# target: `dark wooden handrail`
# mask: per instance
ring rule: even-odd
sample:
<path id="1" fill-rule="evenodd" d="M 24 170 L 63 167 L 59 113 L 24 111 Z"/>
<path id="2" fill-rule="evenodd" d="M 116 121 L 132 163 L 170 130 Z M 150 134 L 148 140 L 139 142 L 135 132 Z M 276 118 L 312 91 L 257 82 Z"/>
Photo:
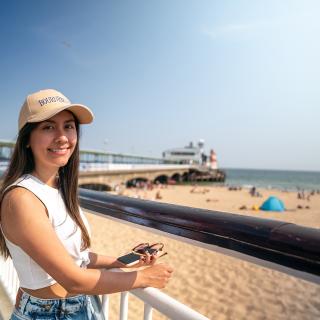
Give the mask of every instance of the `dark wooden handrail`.
<path id="1" fill-rule="evenodd" d="M 109 216 L 129 222 L 163 231 L 171 234 L 195 240 L 206 244 L 213 245 L 283 266 L 319 277 L 320 273 L 320 230 L 281 221 L 264 219 L 228 213 L 187 207 L 137 199 L 83 189 L 79 189 L 80 202 L 82 207 L 91 211 L 104 215 Z"/>

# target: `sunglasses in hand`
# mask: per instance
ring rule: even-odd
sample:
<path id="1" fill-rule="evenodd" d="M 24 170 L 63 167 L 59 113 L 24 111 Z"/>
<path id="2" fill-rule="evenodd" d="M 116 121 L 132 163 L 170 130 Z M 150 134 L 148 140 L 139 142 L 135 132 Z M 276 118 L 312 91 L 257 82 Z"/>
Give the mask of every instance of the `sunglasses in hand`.
<path id="1" fill-rule="evenodd" d="M 132 251 L 133 252 L 140 255 L 147 255 L 145 254 L 156 255 L 158 258 L 167 254 L 167 252 L 162 252 L 163 250 L 164 244 L 162 243 L 155 243 L 151 245 L 148 243 L 141 243 L 133 248 Z"/>
<path id="2" fill-rule="evenodd" d="M 117 258 L 117 260 L 121 262 L 123 264 L 128 267 L 133 266 L 139 263 L 139 261 L 144 259 L 143 256 L 145 256 L 148 254 L 152 256 L 157 256 L 157 258 L 161 257 L 167 254 L 167 252 L 162 252 L 163 250 L 164 244 L 162 243 L 156 243 L 151 245 L 148 243 L 141 243 L 133 248 L 130 253 L 124 255 Z"/>

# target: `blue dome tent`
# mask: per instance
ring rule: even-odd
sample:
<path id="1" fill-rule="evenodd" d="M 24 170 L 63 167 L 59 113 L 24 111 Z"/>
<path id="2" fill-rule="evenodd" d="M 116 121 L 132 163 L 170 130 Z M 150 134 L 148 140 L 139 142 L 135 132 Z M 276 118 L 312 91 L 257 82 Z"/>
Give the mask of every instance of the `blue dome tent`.
<path id="1" fill-rule="evenodd" d="M 276 211 L 280 212 L 285 211 L 285 207 L 283 202 L 281 200 L 274 196 L 270 196 L 262 205 L 260 208 L 260 210 L 269 211 Z"/>

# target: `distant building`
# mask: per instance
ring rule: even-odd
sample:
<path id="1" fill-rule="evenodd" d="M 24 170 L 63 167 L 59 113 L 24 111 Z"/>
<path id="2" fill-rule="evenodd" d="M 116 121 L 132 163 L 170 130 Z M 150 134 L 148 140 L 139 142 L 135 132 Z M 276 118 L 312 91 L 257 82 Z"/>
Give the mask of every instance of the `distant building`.
<path id="1" fill-rule="evenodd" d="M 204 153 L 204 141 L 200 140 L 196 147 L 195 145 L 194 147 L 193 142 L 190 142 L 188 146 L 184 147 L 169 149 L 164 151 L 163 153 L 163 157 L 165 160 L 176 161 L 181 164 L 202 164 L 206 163 L 207 156 Z"/>

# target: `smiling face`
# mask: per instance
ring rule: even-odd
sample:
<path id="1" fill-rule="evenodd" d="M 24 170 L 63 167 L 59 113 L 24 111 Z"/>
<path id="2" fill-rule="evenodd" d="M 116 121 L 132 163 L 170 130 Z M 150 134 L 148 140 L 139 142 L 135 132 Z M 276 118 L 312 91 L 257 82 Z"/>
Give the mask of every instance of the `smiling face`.
<path id="1" fill-rule="evenodd" d="M 35 129 L 31 133 L 29 143 L 31 149 L 34 157 L 35 166 L 35 170 L 56 170 L 66 165 L 76 146 L 77 142 L 77 131 L 74 117 L 72 113 L 67 111 L 63 111 L 49 119 L 39 123 Z"/>

